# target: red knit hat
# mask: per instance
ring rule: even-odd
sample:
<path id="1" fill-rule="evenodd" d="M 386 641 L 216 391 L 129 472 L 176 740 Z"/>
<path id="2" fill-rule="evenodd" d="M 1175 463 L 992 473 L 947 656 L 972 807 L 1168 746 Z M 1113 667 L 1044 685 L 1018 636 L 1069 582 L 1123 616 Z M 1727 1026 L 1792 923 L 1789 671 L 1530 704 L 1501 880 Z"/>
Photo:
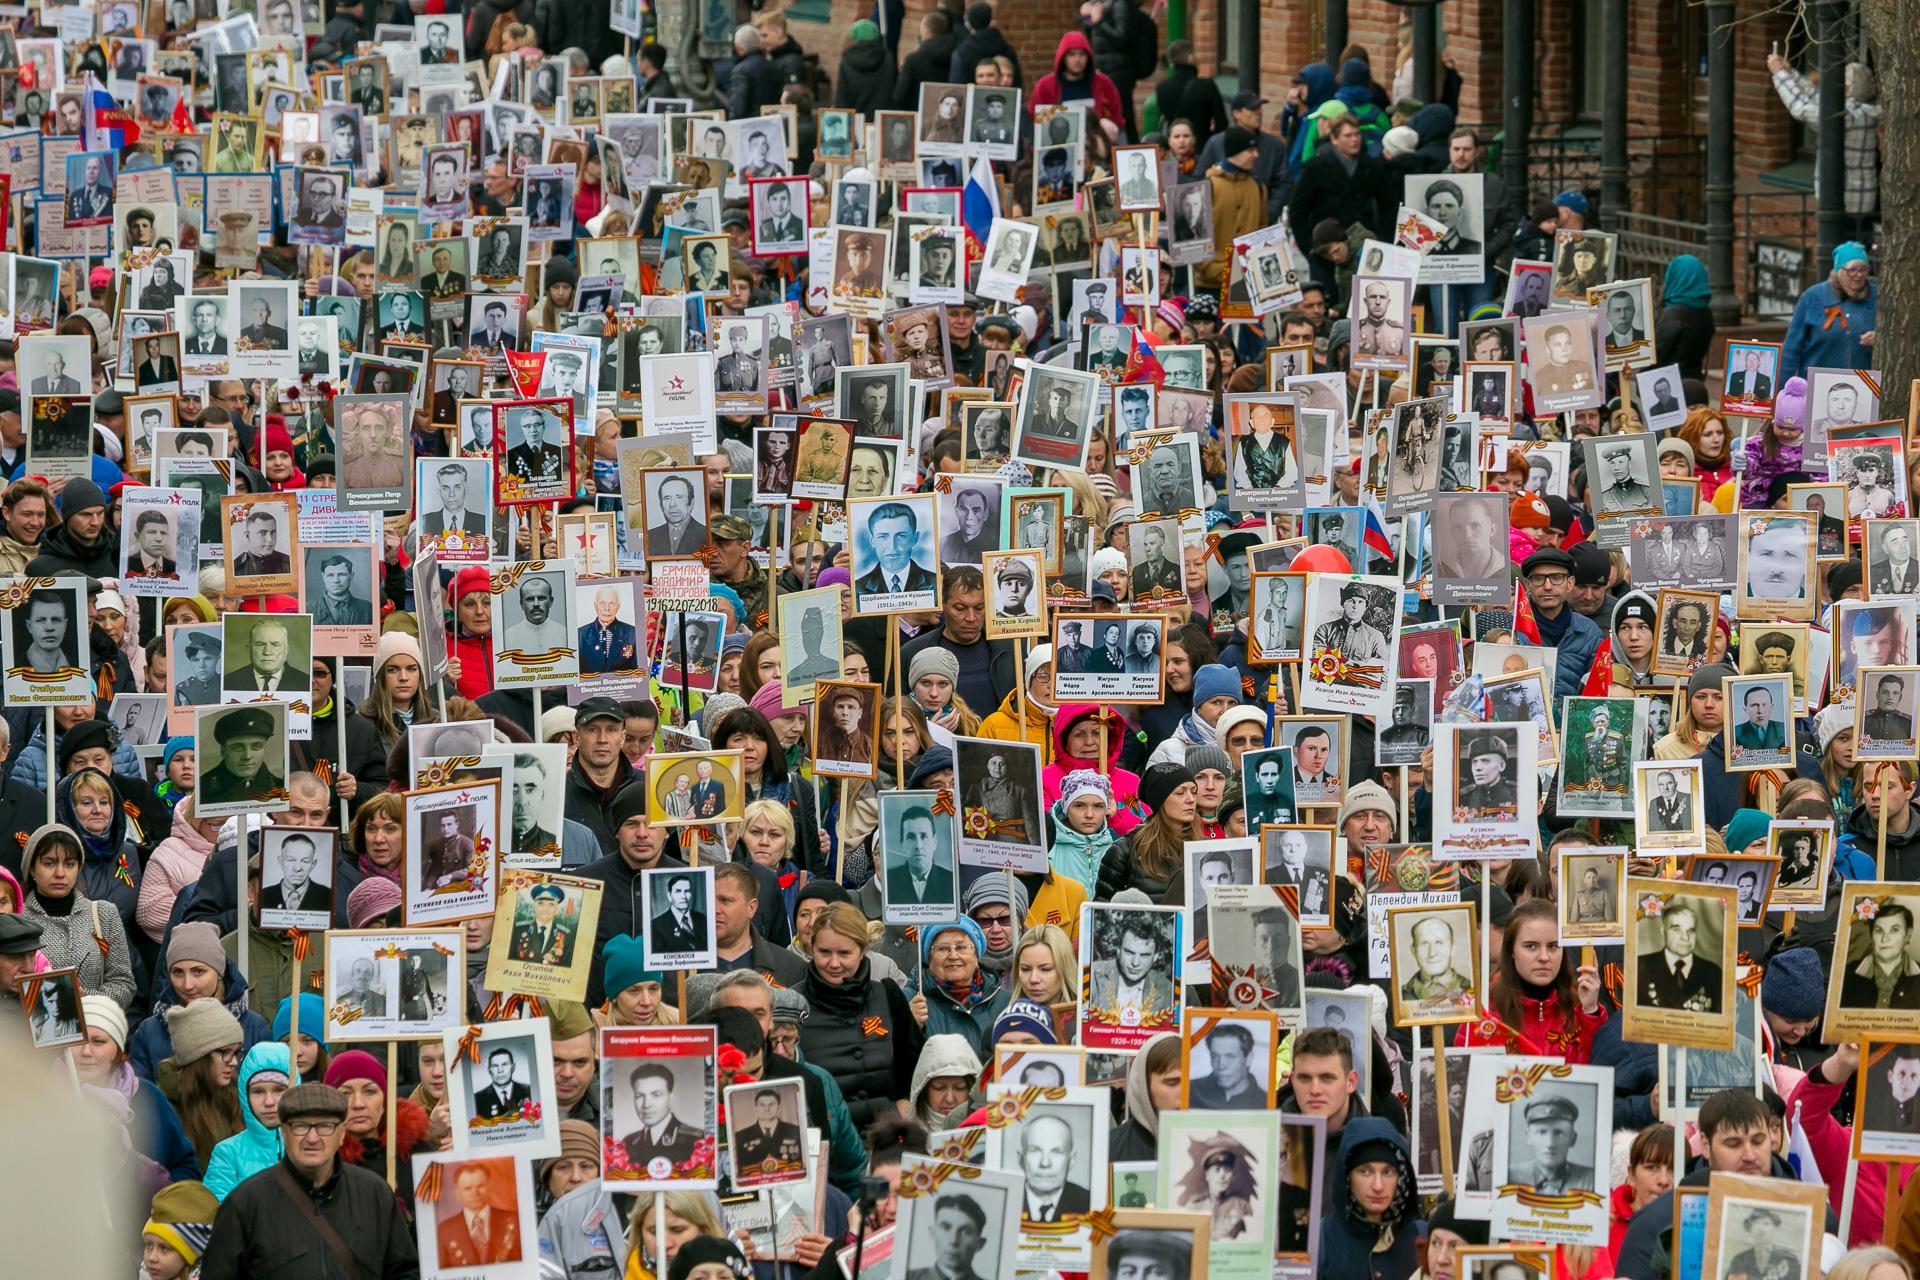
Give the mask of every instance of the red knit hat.
<path id="1" fill-rule="evenodd" d="M 1536 493 L 1521 493 L 1515 497 L 1509 512 L 1510 527 L 1517 528 L 1546 529 L 1551 527 L 1551 514 L 1545 503 Z"/>
<path id="2" fill-rule="evenodd" d="M 454 582 L 453 600 L 456 604 L 466 596 L 474 591 L 485 592 L 490 591 L 490 574 L 487 568 L 475 565 L 463 568 L 456 575 Z"/>
<path id="3" fill-rule="evenodd" d="M 266 450 L 267 454 L 278 453 L 293 454 L 293 446 L 290 435 L 284 425 L 270 419 L 266 428 Z"/>

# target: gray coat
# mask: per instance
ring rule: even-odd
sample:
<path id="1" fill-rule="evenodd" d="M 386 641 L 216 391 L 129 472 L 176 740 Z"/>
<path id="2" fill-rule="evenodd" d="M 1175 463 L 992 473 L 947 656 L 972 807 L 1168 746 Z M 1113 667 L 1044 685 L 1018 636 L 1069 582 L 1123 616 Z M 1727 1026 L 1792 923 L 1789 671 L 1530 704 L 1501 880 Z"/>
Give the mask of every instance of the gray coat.
<path id="1" fill-rule="evenodd" d="M 124 1008 L 130 1008 L 137 992 L 130 946 L 118 911 L 109 903 L 96 902 L 75 891 L 72 910 L 64 916 L 49 916 L 36 894 L 28 893 L 23 913 L 37 921 L 43 930 L 39 949 L 54 968 L 76 967 L 82 992 L 109 996 Z M 95 939 L 96 920 L 99 933 L 109 944 L 105 957 Z"/>

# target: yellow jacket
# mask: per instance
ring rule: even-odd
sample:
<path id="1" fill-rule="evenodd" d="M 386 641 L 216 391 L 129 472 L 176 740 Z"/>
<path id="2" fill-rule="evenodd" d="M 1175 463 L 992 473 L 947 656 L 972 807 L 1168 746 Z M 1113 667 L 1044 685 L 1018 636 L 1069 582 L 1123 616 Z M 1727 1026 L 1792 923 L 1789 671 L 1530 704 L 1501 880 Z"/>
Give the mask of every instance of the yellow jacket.
<path id="1" fill-rule="evenodd" d="M 1212 188 L 1215 256 L 1212 261 L 1195 265 L 1193 272 L 1196 284 L 1217 292 L 1222 286 L 1235 239 L 1267 225 L 1265 188 L 1249 173 L 1237 171 L 1230 172 L 1216 164 L 1207 175 Z"/>
<path id="2" fill-rule="evenodd" d="M 1052 751 L 1051 719 L 1048 710 L 1038 705 L 1030 698 L 1023 698 L 1020 690 L 1015 689 L 1004 698 L 998 709 L 983 718 L 978 727 L 978 736 L 1003 741 L 1023 741 L 1040 746 L 1042 766 L 1050 762 Z M 1024 723 L 1021 718 L 1022 704 L 1025 712 Z"/>

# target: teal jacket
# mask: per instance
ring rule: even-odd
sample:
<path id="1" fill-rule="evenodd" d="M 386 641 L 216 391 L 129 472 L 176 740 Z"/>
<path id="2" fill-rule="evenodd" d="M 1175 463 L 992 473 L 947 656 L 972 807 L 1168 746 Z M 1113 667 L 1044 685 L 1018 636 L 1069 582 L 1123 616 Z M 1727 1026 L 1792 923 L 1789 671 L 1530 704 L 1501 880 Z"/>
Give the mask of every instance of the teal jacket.
<path id="1" fill-rule="evenodd" d="M 269 1169 L 281 1159 L 283 1152 L 282 1137 L 278 1127 L 268 1128 L 255 1114 L 248 1100 L 249 1085 L 255 1076 L 264 1071 L 276 1072 L 289 1081 L 291 1074 L 289 1050 L 285 1043 L 271 1041 L 257 1044 L 247 1053 L 236 1080 L 244 1122 L 241 1132 L 217 1144 L 211 1155 L 204 1183 L 217 1200 L 223 1201 L 239 1184 L 255 1174 Z"/>

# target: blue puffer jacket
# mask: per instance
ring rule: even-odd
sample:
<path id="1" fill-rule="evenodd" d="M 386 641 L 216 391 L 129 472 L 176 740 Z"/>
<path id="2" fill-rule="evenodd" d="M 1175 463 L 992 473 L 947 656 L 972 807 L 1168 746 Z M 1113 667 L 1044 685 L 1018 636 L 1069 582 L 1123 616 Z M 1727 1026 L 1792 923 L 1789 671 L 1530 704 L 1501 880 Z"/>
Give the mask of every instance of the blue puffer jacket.
<path id="1" fill-rule="evenodd" d="M 283 1153 L 282 1137 L 277 1124 L 270 1128 L 257 1117 L 250 1103 L 248 1093 L 251 1082 L 262 1072 L 277 1073 L 285 1083 L 291 1079 L 290 1055 L 286 1044 L 262 1041 L 247 1053 L 235 1082 L 245 1123 L 241 1132 L 220 1142 L 213 1150 L 204 1182 L 217 1200 L 223 1200 L 244 1180 L 271 1167 L 279 1161 Z"/>

